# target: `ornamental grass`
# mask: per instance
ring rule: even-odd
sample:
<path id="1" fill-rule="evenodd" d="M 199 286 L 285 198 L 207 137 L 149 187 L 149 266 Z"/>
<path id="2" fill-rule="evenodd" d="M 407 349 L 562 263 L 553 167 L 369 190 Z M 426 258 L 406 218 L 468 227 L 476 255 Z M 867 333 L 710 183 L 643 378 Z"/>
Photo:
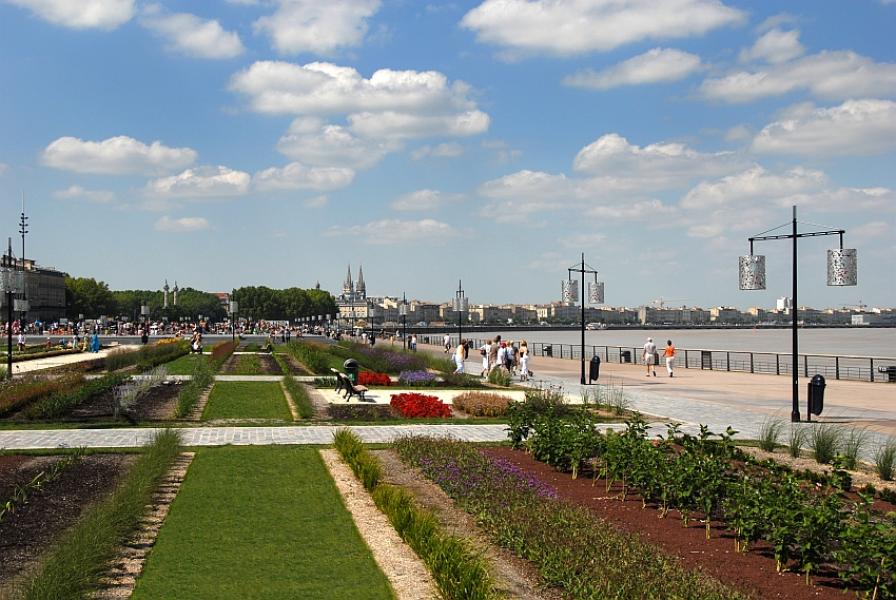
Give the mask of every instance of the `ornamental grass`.
<path id="1" fill-rule="evenodd" d="M 513 401 L 509 396 L 484 392 L 472 391 L 463 393 L 452 400 L 454 408 L 461 410 L 472 416 L 485 417 L 494 417 L 506 415 L 508 408 Z"/>

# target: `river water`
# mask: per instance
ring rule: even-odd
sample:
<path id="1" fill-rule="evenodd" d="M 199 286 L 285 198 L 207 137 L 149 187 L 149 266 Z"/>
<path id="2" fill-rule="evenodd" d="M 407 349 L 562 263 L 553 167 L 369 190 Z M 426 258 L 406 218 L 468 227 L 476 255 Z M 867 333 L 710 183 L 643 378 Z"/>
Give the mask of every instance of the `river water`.
<path id="1" fill-rule="evenodd" d="M 634 348 L 641 348 L 649 336 L 661 349 L 669 338 L 677 348 L 786 353 L 791 351 L 791 331 L 783 329 L 744 329 L 707 330 L 612 330 L 586 331 L 586 346 L 624 346 Z M 801 329 L 799 333 L 800 353 L 845 355 L 867 357 L 896 357 L 896 328 L 848 328 L 844 329 Z M 580 345 L 580 331 L 507 331 L 495 330 L 487 332 L 476 331 L 473 335 L 478 339 L 487 339 L 499 334 L 505 339 L 519 340 L 525 339 L 530 343 L 567 344 Z"/>

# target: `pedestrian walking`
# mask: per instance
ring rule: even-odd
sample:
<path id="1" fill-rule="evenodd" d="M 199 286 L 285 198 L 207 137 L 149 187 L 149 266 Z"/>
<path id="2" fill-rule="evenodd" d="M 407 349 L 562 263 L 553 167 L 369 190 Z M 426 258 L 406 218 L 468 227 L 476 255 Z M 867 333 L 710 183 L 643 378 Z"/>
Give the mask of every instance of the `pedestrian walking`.
<path id="1" fill-rule="evenodd" d="M 673 377 L 673 368 L 675 356 L 675 348 L 671 340 L 667 340 L 667 344 L 664 351 L 665 362 L 669 377 Z"/>
<path id="2" fill-rule="evenodd" d="M 446 354 L 450 353 L 451 344 L 450 341 L 450 336 L 447 332 L 443 338 L 443 344 L 444 350 Z"/>
<path id="3" fill-rule="evenodd" d="M 17 338 L 17 348 L 19 352 L 24 352 L 26 348 L 26 339 L 24 333 L 20 331 Z"/>
<path id="4" fill-rule="evenodd" d="M 652 369 L 653 376 L 656 376 L 655 366 L 657 361 L 657 348 L 651 337 L 648 337 L 644 347 L 643 359 L 646 366 L 646 374 L 649 378 Z"/>
<path id="5" fill-rule="evenodd" d="M 410 347 L 411 351 L 416 352 L 417 350 L 417 338 L 416 334 L 412 334 L 410 338 Z"/>
<path id="6" fill-rule="evenodd" d="M 481 377 L 486 377 L 488 373 L 489 369 L 489 356 L 491 351 L 492 341 L 488 339 L 479 349 L 480 354 L 482 362 L 482 366 Z"/>
<path id="7" fill-rule="evenodd" d="M 466 353 L 466 347 L 465 343 L 462 339 L 456 349 L 455 353 L 454 358 L 456 365 L 456 370 L 453 372 L 456 374 L 463 374 L 464 372 Z"/>
<path id="8" fill-rule="evenodd" d="M 519 357 L 520 379 L 522 381 L 528 381 L 529 377 L 528 363 L 529 361 L 529 352 L 526 340 L 522 340 L 519 349 Z"/>

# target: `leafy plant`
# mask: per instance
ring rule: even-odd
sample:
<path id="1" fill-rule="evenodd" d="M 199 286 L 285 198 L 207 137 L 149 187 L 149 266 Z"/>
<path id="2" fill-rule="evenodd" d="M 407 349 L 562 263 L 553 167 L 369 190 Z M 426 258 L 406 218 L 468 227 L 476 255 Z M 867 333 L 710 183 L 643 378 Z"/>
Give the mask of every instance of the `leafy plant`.
<path id="1" fill-rule="evenodd" d="M 887 481 L 893 480 L 894 474 L 894 467 L 896 467 L 896 442 L 890 441 L 885 444 L 878 447 L 874 454 L 875 465 L 875 469 L 878 475 L 882 480 Z"/>
<path id="2" fill-rule="evenodd" d="M 512 381 L 511 374 L 504 367 L 495 367 L 490 370 L 488 374 L 488 382 L 494 385 L 505 387 L 509 387 Z"/>
<path id="3" fill-rule="evenodd" d="M 286 388 L 293 400 L 300 416 L 304 419 L 311 419 L 314 415 L 314 409 L 310 398 L 307 391 L 304 386 L 289 375 L 284 375 L 283 382 Z"/>
<path id="4" fill-rule="evenodd" d="M 844 468 L 851 470 L 855 470 L 858 466 L 859 458 L 863 449 L 867 444 L 869 436 L 866 429 L 856 429 L 850 428 L 842 443 L 842 450 L 841 454 Z"/>
<path id="5" fill-rule="evenodd" d="M 788 441 L 788 453 L 793 458 L 799 458 L 801 455 L 802 449 L 806 442 L 806 430 L 796 425 L 791 425 L 790 433 Z"/>
<path id="6" fill-rule="evenodd" d="M 816 462 L 823 464 L 830 464 L 840 451 L 843 441 L 843 430 L 838 426 L 827 423 L 816 424 L 810 431 L 809 436 L 809 446 L 813 452 Z"/>
<path id="7" fill-rule="evenodd" d="M 772 419 L 767 419 L 761 424 L 759 432 L 759 447 L 766 452 L 775 452 L 785 428 L 785 423 L 780 419 L 774 418 Z"/>
<path id="8" fill-rule="evenodd" d="M 506 413 L 508 408 L 513 401 L 509 396 L 484 392 L 474 391 L 470 391 L 457 396 L 451 401 L 454 408 L 461 410 L 472 416 L 478 416 L 491 417 L 502 416 Z"/>

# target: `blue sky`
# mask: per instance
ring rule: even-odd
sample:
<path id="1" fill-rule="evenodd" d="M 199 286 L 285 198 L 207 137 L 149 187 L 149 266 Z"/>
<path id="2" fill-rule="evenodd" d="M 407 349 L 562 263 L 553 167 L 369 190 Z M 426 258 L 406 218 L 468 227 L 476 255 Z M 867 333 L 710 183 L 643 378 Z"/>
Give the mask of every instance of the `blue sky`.
<path id="1" fill-rule="evenodd" d="M 748 253 L 747 237 L 789 221 L 791 204 L 799 205 L 800 221 L 847 230 L 846 246 L 859 249 L 859 287 L 826 288 L 823 257 L 836 238 L 810 239 L 801 244 L 801 301 L 816 306 L 893 305 L 892 265 L 896 256 L 896 43 L 896 1 L 770 3 L 706 0 L 491 0 L 449 1 L 363 0 L 236 0 L 213 2 L 114 0 L 0 0 L 0 204 L 6 236 L 14 235 L 23 191 L 30 220 L 27 256 L 75 275 L 102 278 L 115 289 L 160 287 L 164 280 L 216 292 L 244 285 L 323 287 L 338 293 L 348 263 L 363 264 L 369 292 L 447 301 L 461 277 L 471 302 L 545 302 L 559 298 L 561 280 L 582 251 L 606 283 L 608 304 L 636 306 L 663 297 L 667 304 L 767 306 L 789 291 L 790 247 L 783 241 L 756 246 L 767 257 L 769 290 L 749 293 L 737 290 L 737 255 Z"/>

